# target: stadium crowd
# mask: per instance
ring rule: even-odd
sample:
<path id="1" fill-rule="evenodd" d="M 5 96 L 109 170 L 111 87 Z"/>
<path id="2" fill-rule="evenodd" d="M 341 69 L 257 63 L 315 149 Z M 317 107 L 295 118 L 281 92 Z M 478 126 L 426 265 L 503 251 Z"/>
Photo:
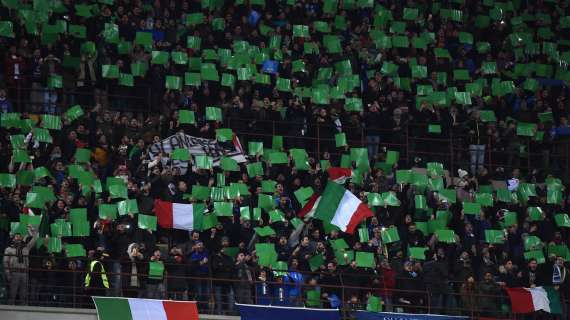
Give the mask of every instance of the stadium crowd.
<path id="1" fill-rule="evenodd" d="M 88 303 L 86 294 L 198 300 L 201 310 L 232 314 L 233 302 L 356 309 L 366 308 L 381 299 L 384 310 L 439 313 L 498 316 L 509 312 L 509 298 L 502 288 L 553 286 L 563 299 L 570 298 L 567 263 L 570 220 L 566 214 L 568 171 L 553 154 L 568 158 L 568 89 L 568 1 L 235 1 L 101 1 L 0 1 L 0 47 L 4 63 L 0 65 L 0 131 L 0 248 L 3 256 L 2 300 L 8 302 L 69 306 Z M 353 175 L 345 186 L 375 212 L 354 234 L 345 234 L 326 221 L 297 218 L 310 196 L 307 187 L 319 195 L 330 182 L 327 167 L 351 167 Z M 151 151 L 152 145 L 180 133 L 218 141 L 223 148 L 243 148 L 247 159 L 235 168 L 202 164 L 192 155 L 188 170 L 172 154 Z M 178 203 L 204 204 L 207 218 L 199 229 L 188 231 L 153 226 L 139 217 L 155 216 L 155 199 Z M 419 140 L 411 146 L 409 168 L 397 156 L 405 150 L 406 138 L 455 139 L 465 150 L 457 154 L 462 169 L 449 173 L 445 145 Z M 290 153 L 283 163 L 271 154 L 306 149 L 306 164 Z M 487 151 L 500 152 L 498 170 L 488 170 L 485 156 Z M 533 157 L 534 168 L 520 169 L 523 157 Z M 230 203 L 230 213 L 214 204 Z M 120 202 L 118 212 L 108 209 Z"/>

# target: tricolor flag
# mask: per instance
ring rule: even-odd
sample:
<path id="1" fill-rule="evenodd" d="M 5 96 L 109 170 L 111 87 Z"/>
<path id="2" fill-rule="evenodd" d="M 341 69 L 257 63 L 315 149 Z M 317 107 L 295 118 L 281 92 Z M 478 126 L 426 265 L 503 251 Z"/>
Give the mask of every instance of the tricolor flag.
<path id="1" fill-rule="evenodd" d="M 173 301 L 131 298 L 109 297 L 93 297 L 99 320 L 195 320 L 199 319 L 196 302 L 186 301 Z"/>
<path id="2" fill-rule="evenodd" d="M 353 233 L 356 228 L 361 221 L 373 215 L 372 211 L 368 207 L 368 206 L 341 185 L 336 183 L 327 183 L 314 214 L 314 218 L 329 222 L 338 227 L 343 231 L 349 233 Z"/>
<path id="3" fill-rule="evenodd" d="M 297 213 L 298 217 L 306 221 L 307 221 L 314 216 L 314 214 L 319 202 L 320 202 L 321 196 L 314 193 L 308 200 L 304 207 Z"/>
<path id="4" fill-rule="evenodd" d="M 204 205 L 200 204 L 192 204 L 172 203 L 156 199 L 154 205 L 155 213 L 157 217 L 157 221 L 160 226 L 164 228 L 170 228 L 186 230 L 192 231 L 190 230 L 200 229 L 202 224 L 204 213 Z"/>
<path id="5" fill-rule="evenodd" d="M 550 286 L 544 286 L 546 287 L 523 288 L 506 288 L 511 301 L 512 313 L 530 313 L 541 310 L 554 314 L 562 314 L 559 292 Z"/>
<path id="6" fill-rule="evenodd" d="M 340 184 L 344 184 L 347 180 L 351 178 L 353 173 L 351 169 L 345 168 L 335 167 L 331 167 L 327 169 L 327 172 L 330 180 L 335 182 L 336 183 Z"/>

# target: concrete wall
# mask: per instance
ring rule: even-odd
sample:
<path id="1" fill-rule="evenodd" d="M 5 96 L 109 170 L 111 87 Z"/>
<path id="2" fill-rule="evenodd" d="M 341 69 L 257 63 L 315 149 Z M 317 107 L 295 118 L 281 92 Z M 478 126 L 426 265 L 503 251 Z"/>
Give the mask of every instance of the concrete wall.
<path id="1" fill-rule="evenodd" d="M 0 319 L 5 320 L 97 320 L 97 316 L 94 309 L 55 308 L 47 307 L 14 306 L 6 305 L 0 305 Z M 239 317 L 235 316 L 228 316 L 206 315 L 201 315 L 198 317 L 202 320 L 239 320 Z"/>

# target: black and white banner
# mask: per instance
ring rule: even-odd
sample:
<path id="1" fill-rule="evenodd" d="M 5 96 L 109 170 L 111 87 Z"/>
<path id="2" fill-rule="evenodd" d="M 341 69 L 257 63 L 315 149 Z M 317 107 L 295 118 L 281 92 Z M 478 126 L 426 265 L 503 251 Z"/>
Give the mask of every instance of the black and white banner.
<path id="1" fill-rule="evenodd" d="M 152 160 L 161 153 L 165 156 L 180 148 L 188 149 L 193 158 L 198 155 L 206 155 L 213 158 L 213 165 L 218 167 L 222 156 L 229 157 L 235 160 L 239 163 L 245 162 L 246 159 L 238 139 L 235 135 L 233 141 L 221 143 L 216 140 L 196 137 L 180 133 L 166 138 L 159 142 L 155 143 L 150 146 L 149 153 Z M 171 160 L 171 166 L 179 168 L 184 175 L 188 168 L 188 161 Z"/>

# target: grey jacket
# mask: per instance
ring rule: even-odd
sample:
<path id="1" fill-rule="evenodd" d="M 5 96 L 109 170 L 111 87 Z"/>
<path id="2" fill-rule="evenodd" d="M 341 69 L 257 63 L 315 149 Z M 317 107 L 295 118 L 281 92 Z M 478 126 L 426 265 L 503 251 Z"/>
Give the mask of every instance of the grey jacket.
<path id="1" fill-rule="evenodd" d="M 22 257 L 19 260 L 18 253 L 18 248 L 14 244 L 6 248 L 4 252 L 3 265 L 5 272 L 6 279 L 9 280 L 12 273 L 19 272 L 26 272 L 29 267 L 29 253 L 31 249 L 35 246 L 38 236 L 38 232 L 34 229 L 31 233 L 32 238 L 27 244 L 25 243 L 22 244 L 21 253 Z"/>

